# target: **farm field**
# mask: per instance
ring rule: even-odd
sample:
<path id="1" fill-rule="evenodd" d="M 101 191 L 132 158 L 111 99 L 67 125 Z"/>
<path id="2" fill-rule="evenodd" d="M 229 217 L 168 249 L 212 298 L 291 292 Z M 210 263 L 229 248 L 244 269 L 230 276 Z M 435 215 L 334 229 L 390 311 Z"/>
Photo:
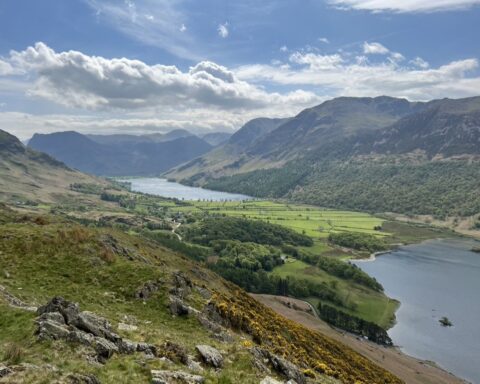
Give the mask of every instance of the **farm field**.
<path id="1" fill-rule="evenodd" d="M 399 304 L 398 301 L 389 298 L 384 294 L 354 283 L 336 277 L 331 275 L 319 268 L 305 263 L 299 260 L 290 259 L 283 265 L 275 268 L 272 273 L 278 276 L 285 278 L 289 276 L 293 276 L 311 281 L 319 284 L 324 282 L 331 286 L 333 285 L 341 298 L 345 305 L 339 309 L 377 324 L 387 329 L 393 325 L 394 319 L 394 314 Z M 316 309 L 320 300 L 314 297 L 306 298 Z M 332 302 L 328 304 L 335 306 Z"/>

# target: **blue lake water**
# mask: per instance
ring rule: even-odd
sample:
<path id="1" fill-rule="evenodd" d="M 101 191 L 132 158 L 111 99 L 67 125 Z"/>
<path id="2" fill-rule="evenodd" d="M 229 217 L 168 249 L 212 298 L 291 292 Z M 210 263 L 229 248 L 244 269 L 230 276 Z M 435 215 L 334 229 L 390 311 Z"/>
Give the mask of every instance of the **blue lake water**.
<path id="1" fill-rule="evenodd" d="M 160 178 L 134 178 L 130 179 L 125 179 L 122 181 L 127 181 L 131 183 L 132 191 L 146 193 L 164 197 L 198 201 L 198 200 L 227 201 L 239 201 L 251 199 L 251 197 L 240 194 L 235 194 L 187 186 Z"/>
<path id="2" fill-rule="evenodd" d="M 429 241 L 419 244 L 402 247 L 394 252 L 377 257 L 375 261 L 355 263 L 361 268 L 376 279 L 384 286 L 386 294 L 400 301 L 401 305 L 396 315 L 397 323 L 389 332 L 390 337 L 405 353 L 424 360 L 434 361 L 443 368 L 473 383 L 480 383 L 480 254 L 471 251 L 472 247 L 480 245 L 472 240 L 444 240 Z M 442 327 L 438 320 L 444 316 L 448 317 L 453 322 L 453 327 Z"/>

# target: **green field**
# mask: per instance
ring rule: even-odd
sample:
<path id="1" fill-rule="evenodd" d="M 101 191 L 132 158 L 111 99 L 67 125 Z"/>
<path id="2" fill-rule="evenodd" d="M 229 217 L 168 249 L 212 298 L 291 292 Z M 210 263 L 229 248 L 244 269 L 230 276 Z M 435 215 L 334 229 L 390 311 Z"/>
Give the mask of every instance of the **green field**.
<path id="1" fill-rule="evenodd" d="M 389 298 L 384 294 L 354 283 L 335 277 L 316 267 L 310 265 L 298 260 L 290 260 L 281 266 L 274 269 L 273 274 L 283 277 L 292 276 L 305 279 L 317 283 L 325 282 L 329 284 L 335 284 L 336 289 L 345 304 L 345 307 L 338 308 L 344 311 L 380 325 L 381 327 L 388 328 L 393 325 L 394 319 L 394 314 L 399 304 L 398 301 Z M 318 307 L 319 299 L 314 297 L 306 299 L 315 307 Z"/>

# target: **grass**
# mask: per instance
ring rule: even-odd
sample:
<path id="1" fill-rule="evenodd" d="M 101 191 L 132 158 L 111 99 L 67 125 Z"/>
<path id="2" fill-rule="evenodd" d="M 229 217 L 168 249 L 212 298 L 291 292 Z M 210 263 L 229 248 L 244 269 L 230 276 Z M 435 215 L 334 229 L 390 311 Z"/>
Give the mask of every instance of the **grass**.
<path id="1" fill-rule="evenodd" d="M 389 298 L 381 292 L 377 292 L 366 287 L 335 277 L 316 267 L 305 263 L 299 260 L 294 260 L 290 259 L 287 263 L 274 269 L 273 274 L 283 277 L 293 276 L 311 281 L 318 284 L 324 282 L 334 287 L 343 301 L 345 307 L 338 308 L 349 313 L 364 319 L 375 323 L 385 328 L 390 328 L 393 324 L 395 311 L 398 307 L 399 303 Z M 317 308 L 319 302 L 318 298 L 307 298 L 305 299 Z"/>

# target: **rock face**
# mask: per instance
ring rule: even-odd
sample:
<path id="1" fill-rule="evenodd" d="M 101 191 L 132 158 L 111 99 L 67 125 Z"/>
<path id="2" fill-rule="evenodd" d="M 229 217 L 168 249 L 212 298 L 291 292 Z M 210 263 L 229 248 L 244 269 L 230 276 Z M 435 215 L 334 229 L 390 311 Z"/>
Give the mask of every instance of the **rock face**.
<path id="1" fill-rule="evenodd" d="M 274 371 L 299 384 L 306 384 L 307 381 L 304 375 L 298 366 L 274 354 L 267 350 L 258 347 L 254 347 L 251 351 L 254 356 L 255 361 L 260 365 L 265 366 L 266 363 L 271 366 Z"/>
<path id="2" fill-rule="evenodd" d="M 172 383 L 193 384 L 203 384 L 205 381 L 202 376 L 194 375 L 181 371 L 151 370 L 152 380 L 152 384 L 168 384 Z"/>
<path id="3" fill-rule="evenodd" d="M 62 339 L 67 341 L 81 344 L 91 348 L 95 351 L 96 359 L 99 363 L 104 363 L 116 353 L 127 354 L 131 354 L 135 352 L 143 352 L 147 355 L 152 356 L 156 356 L 156 347 L 152 345 L 144 343 L 138 343 L 122 338 L 112 330 L 111 324 L 104 318 L 88 311 L 80 311 L 78 304 L 68 301 L 61 297 L 54 297 L 50 302 L 39 308 L 37 312 L 39 316 L 36 320 L 37 325 L 37 329 L 36 333 L 41 340 L 58 340 Z"/>
<path id="4" fill-rule="evenodd" d="M 221 368 L 223 364 L 223 357 L 220 352 L 216 349 L 210 346 L 206 345 L 197 345 L 196 348 L 205 364 L 212 366 L 215 368 Z"/>
<path id="5" fill-rule="evenodd" d="M 281 384 L 283 383 L 269 376 L 267 376 L 259 383 L 262 384 Z"/>

